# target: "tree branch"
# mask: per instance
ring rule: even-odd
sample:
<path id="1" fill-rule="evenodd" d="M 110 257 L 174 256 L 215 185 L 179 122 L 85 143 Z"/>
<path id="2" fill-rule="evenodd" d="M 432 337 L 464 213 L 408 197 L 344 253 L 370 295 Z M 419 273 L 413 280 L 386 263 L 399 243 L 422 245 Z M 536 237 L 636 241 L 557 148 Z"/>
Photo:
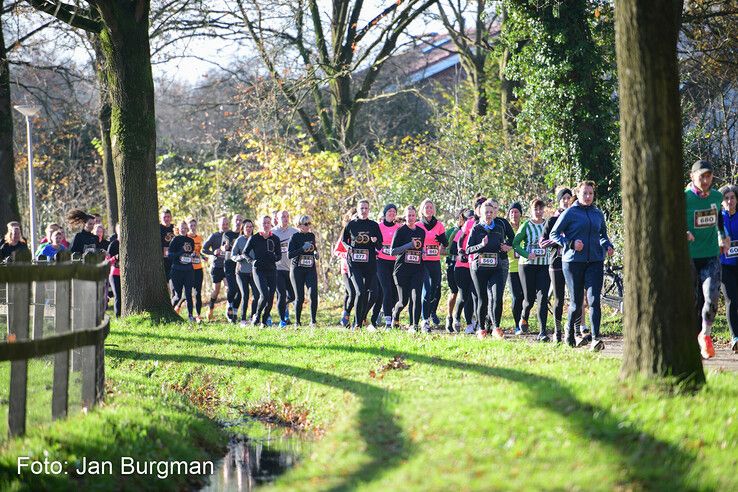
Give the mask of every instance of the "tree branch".
<path id="1" fill-rule="evenodd" d="M 66 23 L 73 27 L 79 28 L 89 32 L 96 33 L 101 32 L 103 25 L 99 20 L 95 19 L 92 11 L 74 6 L 61 2 L 57 2 L 50 0 L 26 0 L 28 4 L 37 10 L 53 16 L 61 21 Z"/>

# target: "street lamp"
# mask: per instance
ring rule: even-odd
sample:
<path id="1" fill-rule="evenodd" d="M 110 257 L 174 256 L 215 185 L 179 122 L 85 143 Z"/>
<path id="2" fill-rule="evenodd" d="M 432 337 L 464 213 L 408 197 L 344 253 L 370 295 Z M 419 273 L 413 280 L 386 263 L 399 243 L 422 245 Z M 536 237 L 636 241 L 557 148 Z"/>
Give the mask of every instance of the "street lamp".
<path id="1" fill-rule="evenodd" d="M 35 200 L 34 178 L 33 165 L 33 158 L 32 135 L 31 119 L 40 111 L 40 107 L 33 105 L 15 105 L 14 108 L 26 117 L 27 136 L 28 157 L 29 173 L 29 194 L 30 216 L 30 229 L 31 255 L 35 254 L 36 248 Z"/>

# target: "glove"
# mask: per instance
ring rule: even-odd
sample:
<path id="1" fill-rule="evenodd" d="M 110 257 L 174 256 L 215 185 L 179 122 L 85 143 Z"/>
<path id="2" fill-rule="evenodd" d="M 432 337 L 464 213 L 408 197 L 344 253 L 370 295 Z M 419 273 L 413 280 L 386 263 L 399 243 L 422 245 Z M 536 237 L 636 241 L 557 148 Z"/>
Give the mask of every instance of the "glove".
<path id="1" fill-rule="evenodd" d="M 302 248 L 304 252 L 308 252 L 311 248 L 312 247 L 312 243 L 308 242 L 304 242 L 303 246 Z"/>
<path id="2" fill-rule="evenodd" d="M 446 242 L 446 238 L 445 234 L 436 234 L 435 237 L 436 241 L 442 244 Z"/>

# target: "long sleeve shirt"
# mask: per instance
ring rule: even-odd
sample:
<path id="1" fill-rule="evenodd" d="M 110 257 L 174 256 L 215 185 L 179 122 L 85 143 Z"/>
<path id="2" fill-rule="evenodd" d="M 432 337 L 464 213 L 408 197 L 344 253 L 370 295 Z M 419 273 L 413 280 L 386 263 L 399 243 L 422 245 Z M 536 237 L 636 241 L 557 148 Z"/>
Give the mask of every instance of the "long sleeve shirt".
<path id="1" fill-rule="evenodd" d="M 607 234 L 607 228 L 603 213 L 595 205 L 583 206 L 576 200 L 573 205 L 563 212 L 552 229 L 549 238 L 564 249 L 562 258 L 563 262 L 591 262 L 604 261 L 606 248 L 611 247 L 612 245 Z M 577 240 L 581 240 L 584 246 L 581 251 L 576 251 L 574 245 Z"/>
<path id="2" fill-rule="evenodd" d="M 423 269 L 423 247 L 426 236 L 426 230 L 416 225 L 412 230 L 406 223 L 396 231 L 392 241 L 391 254 L 396 257 L 394 268 L 394 274 L 398 276 L 414 275 Z"/>
<path id="3" fill-rule="evenodd" d="M 168 255 L 172 262 L 172 270 L 193 270 L 192 259 L 195 247 L 193 239 L 187 236 L 181 235 L 176 235 L 169 244 Z"/>
<path id="4" fill-rule="evenodd" d="M 509 222 L 505 219 L 497 217 L 489 226 L 483 222 L 477 223 L 472 230 L 470 236 L 467 246 L 467 252 L 470 256 L 470 264 L 472 269 L 485 268 L 497 268 L 503 261 L 507 262 L 507 255 L 503 253 L 501 249 L 502 245 L 506 245 L 511 246 L 515 235 Z M 483 244 L 483 239 L 487 236 L 487 245 Z"/>
<path id="5" fill-rule="evenodd" d="M 253 268 L 257 271 L 271 271 L 276 270 L 276 263 L 282 258 L 279 238 L 271 233 L 265 238 L 260 232 L 251 236 L 244 247 L 243 254 L 249 254 L 253 253 Z"/>
<path id="6" fill-rule="evenodd" d="M 316 242 L 314 233 L 310 232 L 306 233 L 297 232 L 292 236 L 288 245 L 288 257 L 290 260 L 291 268 L 307 268 L 305 269 L 315 268 L 315 261 L 319 256 L 315 246 Z"/>
<path id="7" fill-rule="evenodd" d="M 371 269 L 376 269 L 376 263 L 377 251 L 382 249 L 382 237 L 381 232 L 377 223 L 369 219 L 354 218 L 346 226 L 342 234 L 342 240 L 350 250 L 347 259 L 350 268 L 362 268 L 367 267 Z"/>

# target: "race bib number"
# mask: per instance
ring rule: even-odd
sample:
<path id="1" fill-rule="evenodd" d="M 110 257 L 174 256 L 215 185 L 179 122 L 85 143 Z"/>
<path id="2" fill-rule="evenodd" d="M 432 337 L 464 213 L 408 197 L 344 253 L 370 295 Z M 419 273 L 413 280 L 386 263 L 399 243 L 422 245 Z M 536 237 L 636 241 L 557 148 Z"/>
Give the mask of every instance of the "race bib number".
<path id="1" fill-rule="evenodd" d="M 287 254 L 288 252 L 288 244 L 287 242 L 283 242 L 282 244 L 281 242 L 281 253 L 283 254 Z"/>
<path id="2" fill-rule="evenodd" d="M 201 262 L 201 258 L 199 257 L 196 257 L 192 258 L 192 263 L 195 264 L 200 264 Z"/>
<path id="3" fill-rule="evenodd" d="M 436 245 L 428 245 L 430 246 L 426 246 L 426 250 L 425 252 L 426 256 L 438 256 L 439 254 L 439 247 Z"/>
<path id="4" fill-rule="evenodd" d="M 421 260 L 421 252 L 417 250 L 407 250 L 405 254 L 405 263 L 414 264 L 420 264 Z"/>
<path id="5" fill-rule="evenodd" d="M 731 242 L 730 246 L 726 255 L 727 258 L 738 258 L 738 240 L 736 241 L 731 241 Z"/>
<path id="6" fill-rule="evenodd" d="M 97 250 L 96 246 L 92 244 L 88 244 L 84 246 L 84 253 L 90 252 L 95 253 Z"/>
<path id="7" fill-rule="evenodd" d="M 369 251 L 366 249 L 355 249 L 352 253 L 352 261 L 356 263 L 368 263 L 369 259 Z"/>
<path id="8" fill-rule="evenodd" d="M 191 264 L 193 261 L 192 257 L 188 256 L 181 256 L 180 259 L 180 263 L 183 264 Z"/>
<path id="9" fill-rule="evenodd" d="M 716 207 L 711 209 L 703 210 L 696 210 L 694 213 L 694 227 L 698 228 L 715 226 L 717 223 L 717 211 Z"/>
<path id="10" fill-rule="evenodd" d="M 532 251 L 533 254 L 538 257 L 542 257 L 546 255 L 546 250 L 543 248 L 533 248 Z"/>
<path id="11" fill-rule="evenodd" d="M 479 255 L 478 260 L 478 264 L 480 267 L 491 268 L 498 266 L 498 258 L 497 253 L 484 253 Z"/>
<path id="12" fill-rule="evenodd" d="M 391 256 L 391 246 L 389 245 L 383 245 L 381 251 L 382 253 L 386 255 Z"/>
<path id="13" fill-rule="evenodd" d="M 299 258 L 298 265 L 301 267 L 312 268 L 314 265 L 314 256 L 310 255 L 301 255 Z"/>

